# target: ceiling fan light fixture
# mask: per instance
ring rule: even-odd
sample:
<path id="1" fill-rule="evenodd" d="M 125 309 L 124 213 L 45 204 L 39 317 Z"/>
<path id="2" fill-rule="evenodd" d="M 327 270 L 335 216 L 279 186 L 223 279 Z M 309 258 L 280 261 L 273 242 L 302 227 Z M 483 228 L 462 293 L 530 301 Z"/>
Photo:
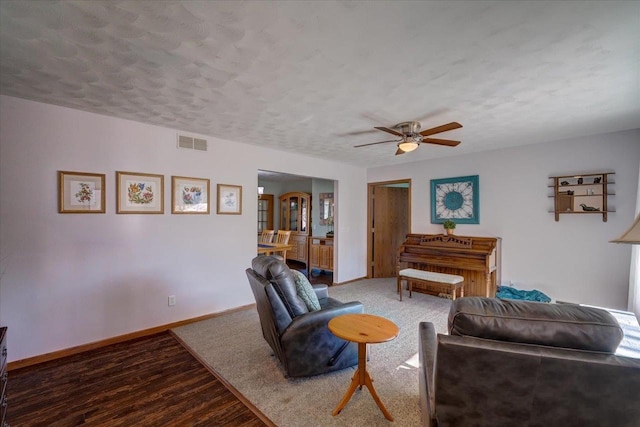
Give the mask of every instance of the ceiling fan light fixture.
<path id="1" fill-rule="evenodd" d="M 404 152 L 409 152 L 413 151 L 418 148 L 419 144 L 419 143 L 412 140 L 406 140 L 398 144 L 398 148 Z"/>
<path id="2" fill-rule="evenodd" d="M 447 139 L 433 138 L 432 135 L 460 128 L 463 126 L 456 122 L 452 122 L 421 131 L 421 126 L 419 122 L 403 122 L 395 125 L 391 128 L 387 127 L 374 127 L 374 129 L 386 132 L 400 138 L 401 139 L 389 140 L 357 145 L 353 146 L 356 148 L 392 142 L 397 143 L 397 150 L 395 154 L 398 155 L 416 150 L 421 143 L 441 145 L 451 147 L 456 147 L 461 142 Z"/>

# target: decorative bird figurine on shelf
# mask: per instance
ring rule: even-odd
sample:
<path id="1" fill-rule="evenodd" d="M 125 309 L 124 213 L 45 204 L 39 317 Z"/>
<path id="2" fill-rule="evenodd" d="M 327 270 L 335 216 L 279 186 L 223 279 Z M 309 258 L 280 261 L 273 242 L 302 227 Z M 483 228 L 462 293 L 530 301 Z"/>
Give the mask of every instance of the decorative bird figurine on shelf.
<path id="1" fill-rule="evenodd" d="M 597 208 L 588 206 L 584 203 L 579 205 L 582 207 L 583 211 L 598 211 L 601 209 Z"/>

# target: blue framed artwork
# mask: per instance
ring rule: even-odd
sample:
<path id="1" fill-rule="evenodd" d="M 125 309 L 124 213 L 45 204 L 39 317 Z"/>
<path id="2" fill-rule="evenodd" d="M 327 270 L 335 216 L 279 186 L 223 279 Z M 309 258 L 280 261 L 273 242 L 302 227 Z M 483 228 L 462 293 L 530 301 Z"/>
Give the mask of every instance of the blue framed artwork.
<path id="1" fill-rule="evenodd" d="M 479 175 L 439 179 L 431 180 L 431 223 L 437 224 L 441 224 L 450 219 L 454 220 L 457 224 L 479 224 Z"/>

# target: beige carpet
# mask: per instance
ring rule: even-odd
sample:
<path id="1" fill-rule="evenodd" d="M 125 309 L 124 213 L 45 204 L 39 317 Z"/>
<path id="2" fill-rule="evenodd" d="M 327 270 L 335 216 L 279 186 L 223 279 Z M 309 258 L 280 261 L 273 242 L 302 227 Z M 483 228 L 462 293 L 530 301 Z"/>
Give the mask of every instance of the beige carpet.
<path id="1" fill-rule="evenodd" d="M 396 339 L 387 343 L 370 345 L 368 368 L 379 396 L 394 418 L 393 424 L 386 420 L 376 405 L 367 389 L 358 390 L 340 414 L 334 417 L 331 413 L 348 388 L 355 367 L 330 374 L 300 379 L 286 379 L 269 346 L 262 336 L 258 315 L 255 309 L 233 313 L 174 329 L 175 333 L 208 364 L 228 381 L 278 426 L 284 427 L 331 426 L 372 426 L 381 425 L 420 426 L 418 378 L 418 324 L 421 320 L 434 322 L 438 332 L 445 332 L 450 300 L 414 293 L 410 300 L 406 291 L 402 303 L 397 299 L 395 279 L 370 279 L 330 288 L 330 296 L 346 302 L 355 300 L 363 302 L 365 312 L 389 318 L 399 326 L 400 334 Z"/>

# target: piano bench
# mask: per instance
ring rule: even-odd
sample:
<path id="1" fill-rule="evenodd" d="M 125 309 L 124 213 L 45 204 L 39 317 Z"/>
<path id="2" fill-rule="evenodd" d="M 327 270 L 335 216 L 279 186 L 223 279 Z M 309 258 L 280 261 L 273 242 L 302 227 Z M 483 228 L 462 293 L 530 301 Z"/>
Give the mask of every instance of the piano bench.
<path id="1" fill-rule="evenodd" d="M 402 301 L 402 281 L 405 280 L 408 282 L 409 296 L 411 299 L 412 295 L 412 282 L 418 282 L 427 285 L 436 285 L 440 286 L 445 285 L 449 285 L 451 289 L 451 299 L 455 301 L 458 288 L 460 291 L 460 297 L 464 297 L 464 277 L 458 275 L 454 275 L 409 268 L 398 271 L 397 279 L 397 291 L 400 295 L 400 301 Z"/>

